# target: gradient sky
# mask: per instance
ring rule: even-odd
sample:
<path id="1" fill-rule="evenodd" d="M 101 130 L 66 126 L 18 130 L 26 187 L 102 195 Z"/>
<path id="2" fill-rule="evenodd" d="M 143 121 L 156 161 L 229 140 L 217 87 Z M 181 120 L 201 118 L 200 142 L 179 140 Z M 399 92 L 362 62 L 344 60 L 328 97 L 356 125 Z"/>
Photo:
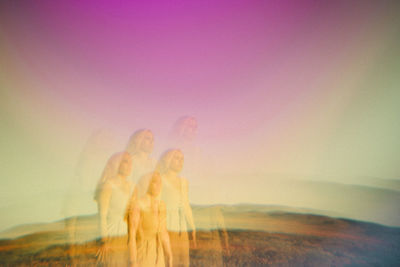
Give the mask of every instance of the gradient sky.
<path id="1" fill-rule="evenodd" d="M 199 127 L 198 144 L 205 158 L 212 157 L 212 172 L 218 173 L 219 183 L 224 183 L 225 196 L 234 191 L 227 202 L 251 202 L 295 205 L 279 196 L 253 199 L 252 195 L 261 194 L 271 179 L 295 179 L 374 186 L 383 179 L 389 181 L 386 187 L 395 191 L 393 199 L 399 200 L 399 191 L 390 184 L 400 180 L 400 125 L 399 121 L 400 107 L 400 30 L 399 7 L 396 1 L 337 1 L 323 4 L 319 1 L 143 1 L 139 3 L 103 1 L 84 2 L 78 1 L 3 1 L 0 5 L 0 60 L 1 144 L 0 217 L 4 218 L 12 207 L 24 207 L 25 203 L 35 203 L 38 194 L 65 191 L 75 170 L 79 156 L 90 135 L 99 129 L 109 132 L 102 151 L 113 152 L 122 149 L 132 132 L 140 128 L 151 128 L 155 135 L 155 156 L 167 147 L 166 137 L 176 119 L 184 114 L 197 117 Z M 9 222 L 3 219 L 0 228 L 17 223 L 55 219 L 62 216 L 44 208 L 43 215 L 33 215 L 26 219 L 17 208 Z M 243 182 L 242 194 L 229 184 L 231 173 L 240 177 L 254 173 L 259 187 Z M 215 178 L 208 176 L 196 184 L 212 184 Z M 341 207 L 328 202 L 326 209 L 341 212 Z M 216 191 L 215 202 L 225 202 Z M 194 197 L 193 202 L 202 203 L 201 197 Z M 201 196 L 201 191 L 194 191 L 193 196 Z M 400 225 L 395 217 L 390 224 Z M 367 220 L 379 217 L 372 214 Z"/>

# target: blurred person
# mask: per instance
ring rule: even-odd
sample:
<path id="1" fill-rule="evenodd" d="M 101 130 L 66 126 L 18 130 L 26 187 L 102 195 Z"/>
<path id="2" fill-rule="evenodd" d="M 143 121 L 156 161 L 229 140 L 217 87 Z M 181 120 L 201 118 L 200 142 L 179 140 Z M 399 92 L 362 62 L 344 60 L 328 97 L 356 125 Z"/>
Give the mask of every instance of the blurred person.
<path id="1" fill-rule="evenodd" d="M 88 240 L 92 238 L 92 232 L 83 230 L 79 223 L 78 216 L 96 213 L 96 204 L 93 200 L 93 190 L 100 175 L 106 161 L 114 147 L 114 138 L 111 132 L 103 129 L 94 132 L 88 139 L 79 156 L 75 172 L 70 183 L 62 211 L 65 218 L 65 227 L 67 234 L 67 242 L 70 249 L 67 250 L 71 266 L 76 266 L 77 263 L 75 259 L 76 251 L 75 244 Z M 94 224 L 93 229 L 98 228 Z"/>
<path id="2" fill-rule="evenodd" d="M 126 152 L 114 154 L 107 163 L 95 192 L 95 199 L 98 204 L 99 217 L 101 240 L 101 247 L 97 254 L 98 262 L 107 266 L 126 266 L 128 261 L 127 250 L 127 225 L 124 219 L 129 198 L 133 191 L 133 183 L 127 179 L 131 173 L 132 169 L 132 158 L 130 154 Z"/>
<path id="3" fill-rule="evenodd" d="M 129 153 L 132 157 L 133 163 L 133 170 L 132 175 L 129 179 L 136 184 L 142 176 L 149 173 L 153 171 L 155 166 L 155 160 L 151 156 L 154 146 L 154 135 L 150 130 L 146 129 L 140 129 L 133 133 L 130 138 L 126 147 L 125 151 Z"/>
<path id="4" fill-rule="evenodd" d="M 209 151 L 206 147 L 202 146 L 198 136 L 199 128 L 199 124 L 197 118 L 190 116 L 180 116 L 173 125 L 170 131 L 168 141 L 168 146 L 181 150 L 185 157 L 185 167 L 180 174 L 184 177 L 190 177 L 190 181 L 191 198 L 197 202 L 200 203 L 204 202 L 204 194 L 201 193 L 209 190 L 210 179 L 215 176 L 215 170 L 219 170 L 215 166 L 215 159 L 214 154 Z"/>
<path id="5" fill-rule="evenodd" d="M 172 266 L 172 256 L 170 243 L 166 225 L 166 208 L 165 204 L 159 197 L 162 186 L 161 175 L 157 172 L 153 172 L 145 196 L 139 198 L 133 197 L 133 201 L 128 210 L 128 241 L 130 265 L 144 267 L 161 267 L 165 266 L 164 253 L 168 258 L 168 266 Z"/>
<path id="6" fill-rule="evenodd" d="M 200 225 L 202 236 L 201 240 L 198 240 L 198 243 L 202 243 L 202 247 L 205 248 L 207 266 L 213 267 L 224 266 L 224 260 L 223 258 L 225 250 L 227 256 L 230 256 L 229 239 L 228 234 L 226 230 L 224 217 L 219 205 L 212 206 L 208 206 L 199 210 L 199 217 L 198 226 Z"/>
<path id="7" fill-rule="evenodd" d="M 169 142 L 170 147 L 178 148 L 184 153 L 185 157 L 185 168 L 183 171 L 183 175 L 189 175 L 193 180 L 195 175 L 202 172 L 200 165 L 201 152 L 197 141 L 198 123 L 196 118 L 191 116 L 182 116 L 174 123 L 169 135 Z"/>
<path id="8" fill-rule="evenodd" d="M 176 145 L 179 145 L 176 147 L 184 147 L 193 145 L 193 143 L 195 143 L 197 135 L 198 125 L 197 120 L 195 117 L 189 116 L 183 116 L 179 118 L 178 119 L 174 124 L 171 131 L 170 136 L 173 142 L 175 141 Z"/>
<path id="9" fill-rule="evenodd" d="M 191 206 L 190 205 L 188 195 L 188 180 L 180 176 L 180 172 L 182 171 L 184 158 L 183 153 L 179 150 L 173 149 L 167 151 L 162 155 L 157 167 L 160 172 L 162 179 L 162 188 L 161 199 L 165 202 L 167 214 L 166 215 L 166 224 L 169 232 L 173 258 L 174 260 L 174 266 L 189 266 L 189 240 L 187 222 L 192 232 L 193 247 L 196 248 L 196 229 L 194 223 Z"/>

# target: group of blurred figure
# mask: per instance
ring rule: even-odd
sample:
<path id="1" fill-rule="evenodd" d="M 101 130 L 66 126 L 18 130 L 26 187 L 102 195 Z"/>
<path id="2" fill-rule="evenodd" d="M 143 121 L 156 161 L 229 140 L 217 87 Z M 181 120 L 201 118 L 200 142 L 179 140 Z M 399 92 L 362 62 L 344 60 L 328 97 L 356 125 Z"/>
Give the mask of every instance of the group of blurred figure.
<path id="1" fill-rule="evenodd" d="M 154 146 L 154 137 L 152 132 L 147 129 L 138 130 L 131 136 L 126 147 L 123 151 L 116 153 L 109 158 L 95 189 L 94 197 L 98 208 L 99 227 L 101 239 L 101 246 L 97 254 L 97 263 L 102 266 L 189 266 L 189 247 L 197 248 L 196 229 L 189 200 L 189 181 L 181 175 L 184 164 L 184 152 L 185 142 L 190 142 L 197 130 L 197 121 L 192 117 L 181 117 L 174 127 L 174 135 L 181 141 L 174 144 L 182 146 L 166 150 L 156 162 L 151 156 Z M 215 246 L 211 241 L 210 257 L 215 254 L 211 261 L 211 265 L 218 266 L 223 265 L 220 240 L 218 236 Z M 210 208 L 209 221 L 216 221 L 215 226 L 223 230 L 225 244 L 227 247 L 227 236 L 220 211 Z M 191 247 L 189 240 L 193 243 Z"/>

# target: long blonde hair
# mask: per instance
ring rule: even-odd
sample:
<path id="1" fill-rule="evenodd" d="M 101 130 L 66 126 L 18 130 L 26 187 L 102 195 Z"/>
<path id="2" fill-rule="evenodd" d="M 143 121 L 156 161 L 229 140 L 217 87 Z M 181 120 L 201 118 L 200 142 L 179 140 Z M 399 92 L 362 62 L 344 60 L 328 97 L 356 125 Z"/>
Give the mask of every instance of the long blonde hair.
<path id="1" fill-rule="evenodd" d="M 96 189 L 94 195 L 94 201 L 98 201 L 99 196 L 102 189 L 105 183 L 109 180 L 116 177 L 118 175 L 118 171 L 120 166 L 120 164 L 124 157 L 128 157 L 132 158 L 130 154 L 126 152 L 118 152 L 120 153 L 116 153 L 110 157 L 110 158 L 107 162 L 102 174 L 97 184 Z"/>
<path id="2" fill-rule="evenodd" d="M 161 175 L 165 174 L 169 169 L 170 167 L 171 161 L 175 153 L 179 153 L 183 154 L 181 150 L 177 149 L 169 149 L 162 154 L 157 164 L 156 169 Z"/>
<path id="3" fill-rule="evenodd" d="M 143 196 L 144 195 L 140 195 L 136 187 L 129 200 L 126 210 L 124 218 L 126 221 L 128 218 L 129 214 L 133 209 L 133 207 L 139 199 L 139 198 Z M 155 171 L 148 173 L 149 177 L 149 182 L 145 191 L 146 195 L 148 193 L 149 187 L 149 186 L 154 178 L 156 177 L 156 175 L 160 176 L 160 172 L 156 170 L 157 171 Z"/>
<path id="4" fill-rule="evenodd" d="M 133 155 L 137 153 L 140 149 L 140 146 L 146 133 L 150 133 L 152 134 L 151 130 L 147 129 L 139 129 L 133 133 L 129 139 L 128 143 L 125 150 L 130 154 Z"/>

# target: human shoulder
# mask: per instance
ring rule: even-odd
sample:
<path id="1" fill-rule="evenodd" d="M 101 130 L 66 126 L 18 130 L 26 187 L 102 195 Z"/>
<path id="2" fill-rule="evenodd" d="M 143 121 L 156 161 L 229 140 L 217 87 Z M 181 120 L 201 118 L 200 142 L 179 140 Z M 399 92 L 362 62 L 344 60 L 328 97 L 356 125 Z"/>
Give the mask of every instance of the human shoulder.
<path id="1" fill-rule="evenodd" d="M 189 183 L 187 179 L 184 177 L 180 177 L 182 184 L 185 188 L 188 187 L 188 183 Z"/>
<path id="2" fill-rule="evenodd" d="M 150 200 L 148 196 L 147 195 L 143 195 L 145 196 L 140 197 L 137 202 L 137 204 L 140 209 L 144 209 L 149 206 Z"/>
<path id="3" fill-rule="evenodd" d="M 112 185 L 110 181 L 107 181 L 102 184 L 101 185 L 98 191 L 98 195 L 99 199 L 98 199 L 100 202 L 105 200 L 109 198 L 111 196 L 112 192 Z"/>
<path id="4" fill-rule="evenodd" d="M 111 190 L 114 185 L 115 184 L 111 181 L 113 180 L 108 180 L 106 181 L 102 184 L 101 189 L 102 191 L 106 191 Z"/>
<path id="5" fill-rule="evenodd" d="M 139 210 L 144 208 L 146 204 L 146 199 L 143 197 L 140 198 L 132 197 L 130 201 L 130 208 L 129 210 L 130 212 L 135 211 L 139 211 Z"/>
<path id="6" fill-rule="evenodd" d="M 153 174 L 152 172 L 148 172 L 141 176 L 138 182 L 138 184 L 143 185 L 147 184 L 150 180 L 151 179 Z"/>

